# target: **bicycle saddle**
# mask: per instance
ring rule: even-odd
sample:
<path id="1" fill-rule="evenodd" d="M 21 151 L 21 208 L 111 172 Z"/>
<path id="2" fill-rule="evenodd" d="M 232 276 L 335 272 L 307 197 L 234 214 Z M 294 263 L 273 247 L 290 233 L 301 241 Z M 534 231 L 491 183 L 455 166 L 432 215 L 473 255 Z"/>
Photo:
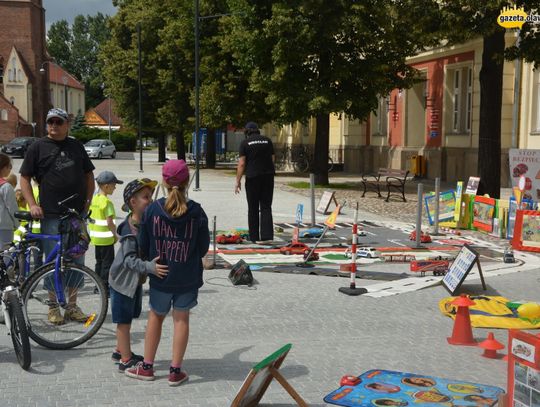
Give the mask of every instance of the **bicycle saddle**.
<path id="1" fill-rule="evenodd" d="M 31 213 L 28 211 L 16 211 L 14 214 L 15 218 L 22 220 L 31 221 L 33 220 Z"/>

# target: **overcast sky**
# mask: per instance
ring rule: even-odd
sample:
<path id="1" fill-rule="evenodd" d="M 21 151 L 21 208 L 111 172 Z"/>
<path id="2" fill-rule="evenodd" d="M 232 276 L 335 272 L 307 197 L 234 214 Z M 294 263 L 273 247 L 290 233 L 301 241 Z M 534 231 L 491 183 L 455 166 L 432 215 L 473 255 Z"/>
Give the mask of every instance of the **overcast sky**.
<path id="1" fill-rule="evenodd" d="M 43 0 L 43 5 L 46 11 L 45 15 L 47 28 L 54 22 L 65 18 L 70 23 L 72 23 L 75 16 L 80 14 L 87 15 L 94 15 L 98 12 L 102 12 L 104 14 L 113 15 L 116 11 L 112 4 L 112 0 Z"/>

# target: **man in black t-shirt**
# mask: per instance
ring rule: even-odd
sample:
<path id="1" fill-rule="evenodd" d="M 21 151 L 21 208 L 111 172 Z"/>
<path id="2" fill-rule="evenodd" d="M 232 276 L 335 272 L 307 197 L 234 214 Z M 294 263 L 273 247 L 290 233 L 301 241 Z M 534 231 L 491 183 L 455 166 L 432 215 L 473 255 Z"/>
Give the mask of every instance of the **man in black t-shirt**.
<path id="1" fill-rule="evenodd" d="M 48 136 L 33 143 L 28 149 L 20 170 L 21 177 L 20 181 L 22 193 L 28 204 L 33 218 L 41 220 L 41 234 L 57 234 L 60 220 L 63 211 L 57 203 L 75 194 L 78 196 L 65 204 L 81 213 L 87 213 L 94 191 L 94 178 L 93 173 L 94 167 L 85 150 L 83 145 L 75 139 L 68 137 L 69 123 L 69 116 L 64 110 L 55 108 L 48 112 L 46 120 L 47 124 Z M 49 321 L 54 324 L 63 324 L 65 319 L 85 322 L 88 318 L 80 309 L 76 303 L 78 289 L 82 286 L 81 274 L 74 271 L 71 279 L 66 279 L 68 287 L 67 309 L 63 317 L 56 301 L 51 281 L 45 282 L 48 287 L 50 300 Z M 42 240 L 45 257 L 52 251 L 56 243 L 51 240 Z M 39 205 L 34 198 L 31 183 L 32 178 L 36 179 L 39 185 Z M 83 261 L 83 257 L 77 260 Z"/>
<path id="2" fill-rule="evenodd" d="M 241 180 L 244 172 L 246 177 L 245 186 L 248 205 L 248 215 L 249 237 L 252 242 L 273 240 L 273 232 L 272 205 L 275 173 L 274 162 L 275 156 L 272 142 L 268 137 L 261 135 L 256 123 L 248 122 L 245 127 L 247 138 L 241 142 L 239 153 L 240 157 L 237 168 L 235 194 L 239 193 L 241 189 Z"/>

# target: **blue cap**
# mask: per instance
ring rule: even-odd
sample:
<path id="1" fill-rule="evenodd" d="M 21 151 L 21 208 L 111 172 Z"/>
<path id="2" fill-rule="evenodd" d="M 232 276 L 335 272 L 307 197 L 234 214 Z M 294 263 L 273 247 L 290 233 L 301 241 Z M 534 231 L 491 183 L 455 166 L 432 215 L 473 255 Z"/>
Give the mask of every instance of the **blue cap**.
<path id="1" fill-rule="evenodd" d="M 248 130 L 258 130 L 259 128 L 257 124 L 258 123 L 252 122 L 248 122 L 247 124 L 246 122 L 245 129 Z"/>

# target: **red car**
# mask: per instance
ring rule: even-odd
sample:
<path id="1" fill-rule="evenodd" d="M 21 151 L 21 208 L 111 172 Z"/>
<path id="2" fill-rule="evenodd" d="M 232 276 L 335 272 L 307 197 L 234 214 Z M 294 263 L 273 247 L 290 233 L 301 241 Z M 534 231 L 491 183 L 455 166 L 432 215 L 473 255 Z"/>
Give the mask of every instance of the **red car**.
<path id="1" fill-rule="evenodd" d="M 216 242 L 219 244 L 238 244 L 243 242 L 243 238 L 239 235 L 227 235 L 221 234 L 223 235 L 218 235 L 216 238 Z"/>
<path id="2" fill-rule="evenodd" d="M 432 243 L 432 240 L 430 236 L 427 232 L 423 232 L 422 230 L 420 238 L 421 243 Z M 414 231 L 410 233 L 409 238 L 410 240 L 415 241 L 416 239 L 416 231 Z"/>
<path id="3" fill-rule="evenodd" d="M 288 255 L 292 254 L 303 255 L 307 253 L 309 253 L 310 249 L 308 246 L 303 243 L 291 243 L 286 246 L 281 247 L 280 249 L 280 253 Z"/>

